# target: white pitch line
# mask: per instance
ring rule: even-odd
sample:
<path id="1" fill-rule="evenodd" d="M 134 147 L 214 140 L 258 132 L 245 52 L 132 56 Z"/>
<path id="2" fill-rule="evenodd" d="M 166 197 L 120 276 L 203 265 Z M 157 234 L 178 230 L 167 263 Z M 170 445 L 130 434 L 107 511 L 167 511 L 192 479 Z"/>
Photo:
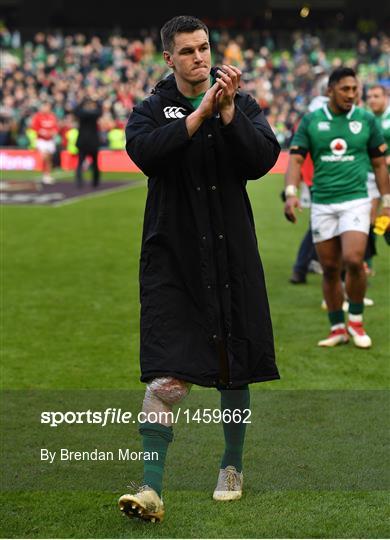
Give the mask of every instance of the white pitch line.
<path id="1" fill-rule="evenodd" d="M 144 180 L 124 186 L 119 186 L 101 191 L 99 192 L 91 193 L 67 199 L 63 201 L 59 201 L 58 203 L 54 203 L 50 205 L 39 205 L 44 206 L 58 207 L 67 205 L 79 202 L 88 199 L 102 197 L 113 193 L 127 190 L 136 188 L 146 184 Z"/>
<path id="2" fill-rule="evenodd" d="M 42 208 L 50 208 L 63 206 L 79 202 L 88 199 L 106 196 L 116 192 L 118 192 L 136 188 L 147 185 L 145 180 L 140 180 L 128 185 L 123 186 L 119 186 L 101 191 L 71 198 L 51 204 L 36 204 L 32 203 L 24 204 L 0 204 L 0 209 L 5 209 L 6 207 L 19 208 L 31 208 L 35 207 Z"/>

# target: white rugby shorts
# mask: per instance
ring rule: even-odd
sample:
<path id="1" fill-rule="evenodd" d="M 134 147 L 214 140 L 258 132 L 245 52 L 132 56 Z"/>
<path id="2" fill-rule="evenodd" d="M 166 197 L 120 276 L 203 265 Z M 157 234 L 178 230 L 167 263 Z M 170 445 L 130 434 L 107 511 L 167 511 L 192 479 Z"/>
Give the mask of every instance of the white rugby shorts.
<path id="1" fill-rule="evenodd" d="M 370 219 L 371 201 L 368 197 L 340 203 L 322 204 L 316 203 L 312 203 L 311 212 L 311 225 L 313 240 L 314 243 L 319 243 L 340 235 L 345 232 L 350 231 L 357 231 L 362 232 L 368 235 L 370 226 Z"/>
<path id="2" fill-rule="evenodd" d="M 55 152 L 55 144 L 54 140 L 47 140 L 38 138 L 36 142 L 36 148 L 39 152 L 43 153 L 54 154 Z"/>

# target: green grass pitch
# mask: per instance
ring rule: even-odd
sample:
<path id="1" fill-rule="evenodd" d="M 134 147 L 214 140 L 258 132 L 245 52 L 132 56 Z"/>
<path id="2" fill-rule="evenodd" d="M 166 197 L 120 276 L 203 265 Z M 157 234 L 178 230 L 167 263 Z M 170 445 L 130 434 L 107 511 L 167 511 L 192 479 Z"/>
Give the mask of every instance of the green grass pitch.
<path id="1" fill-rule="evenodd" d="M 138 352 L 139 330 L 138 263 L 146 187 L 141 184 L 127 190 L 58 207 L 5 207 L 1 209 L 3 245 L 2 252 L 2 307 L 5 314 L 2 321 L 2 386 L 4 390 L 54 390 L 97 389 L 142 391 L 143 386 L 139 381 Z M 198 444 L 208 445 L 195 439 L 185 448 L 186 458 L 175 456 L 174 444 L 168 457 L 164 497 L 166 516 L 164 523 L 157 525 L 124 519 L 116 507 L 117 497 L 126 491 L 126 485 L 118 485 L 116 490 L 76 491 L 61 488 L 61 477 L 53 490 L 2 491 L 1 537 L 13 538 L 186 538 L 272 538 L 305 537 L 385 538 L 389 536 L 389 517 L 385 510 L 389 499 L 385 479 L 365 484 L 357 481 L 356 488 L 330 478 L 342 457 L 336 443 L 332 455 L 332 466 L 325 460 L 319 462 L 321 481 L 317 487 L 298 486 L 296 472 L 288 471 L 282 479 L 278 470 L 270 471 L 272 460 L 262 463 L 256 459 L 256 446 L 266 439 L 261 422 L 249 427 L 244 473 L 248 479 L 244 497 L 235 503 L 215 503 L 210 497 L 216 471 L 202 462 L 207 471 L 199 471 Z M 315 345 L 328 331 L 327 316 L 321 309 L 320 276 L 310 274 L 307 286 L 291 286 L 288 279 L 299 243 L 308 225 L 308 210 L 303 211 L 296 226 L 285 221 L 279 196 L 283 182 L 281 175 L 269 175 L 261 181 L 247 183 L 257 227 L 259 247 L 265 270 L 275 335 L 277 359 L 282 379 L 274 382 L 251 385 L 252 394 L 295 391 L 303 400 L 307 392 L 334 392 L 356 395 L 356 406 L 348 409 L 357 422 L 359 413 L 359 395 L 382 393 L 388 388 L 389 362 L 389 267 L 388 248 L 380 237 L 377 244 L 379 254 L 374 261 L 376 276 L 370 279 L 367 295 L 375 300 L 375 306 L 366 310 L 366 324 L 375 346 L 369 351 L 357 350 L 352 344 L 332 350 L 321 350 Z M 376 478 L 378 464 L 374 459 L 356 466 L 365 478 Z M 378 412 L 385 433 L 389 407 L 387 398 Z M 304 407 L 300 410 L 302 426 L 317 422 Z M 359 438 L 349 437 L 344 450 L 352 455 Z M 207 396 L 213 391 L 196 388 L 194 392 L 199 403 Z M 338 428 L 342 435 L 352 429 L 346 417 Z M 35 174 L 6 173 L 7 178 L 28 178 Z M 135 175 L 117 174 L 108 178 L 127 179 Z M 170 468 L 180 475 L 170 482 Z M 283 464 L 283 448 L 279 448 L 280 460 L 273 463 Z M 198 476 L 207 482 L 203 490 L 201 481 L 193 482 Z M 289 410 L 285 410 L 283 418 L 288 421 Z M 278 425 L 279 419 L 276 413 L 272 419 Z M 270 489 L 274 473 L 275 487 Z"/>

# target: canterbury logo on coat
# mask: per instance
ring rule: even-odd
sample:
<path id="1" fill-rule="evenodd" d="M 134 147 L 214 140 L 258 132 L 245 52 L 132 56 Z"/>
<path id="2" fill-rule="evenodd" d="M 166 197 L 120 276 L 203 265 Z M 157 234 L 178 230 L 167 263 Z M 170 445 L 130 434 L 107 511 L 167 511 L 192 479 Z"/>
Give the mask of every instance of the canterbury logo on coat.
<path id="1" fill-rule="evenodd" d="M 182 118 L 186 115 L 181 112 L 186 110 L 182 107 L 168 106 L 163 109 L 166 118 L 173 118 L 175 119 Z"/>

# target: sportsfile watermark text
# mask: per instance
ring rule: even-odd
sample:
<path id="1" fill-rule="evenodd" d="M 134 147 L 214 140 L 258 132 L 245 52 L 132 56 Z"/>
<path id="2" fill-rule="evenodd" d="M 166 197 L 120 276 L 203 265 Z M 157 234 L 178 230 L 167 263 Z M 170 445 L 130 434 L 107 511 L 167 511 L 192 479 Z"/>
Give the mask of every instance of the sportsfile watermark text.
<path id="1" fill-rule="evenodd" d="M 129 411 L 124 411 L 120 408 L 108 408 L 103 411 L 93 411 L 89 409 L 85 411 L 45 411 L 41 412 L 40 423 L 49 425 L 49 427 L 57 427 L 63 424 L 71 425 L 78 424 L 94 424 L 103 427 L 115 424 L 157 423 L 170 424 L 176 424 L 182 419 L 187 423 L 236 423 L 251 423 L 251 409 L 225 409 L 221 411 L 220 409 L 200 409 L 192 410 L 179 407 L 176 411 L 146 412 L 142 411 L 136 414 Z"/>

